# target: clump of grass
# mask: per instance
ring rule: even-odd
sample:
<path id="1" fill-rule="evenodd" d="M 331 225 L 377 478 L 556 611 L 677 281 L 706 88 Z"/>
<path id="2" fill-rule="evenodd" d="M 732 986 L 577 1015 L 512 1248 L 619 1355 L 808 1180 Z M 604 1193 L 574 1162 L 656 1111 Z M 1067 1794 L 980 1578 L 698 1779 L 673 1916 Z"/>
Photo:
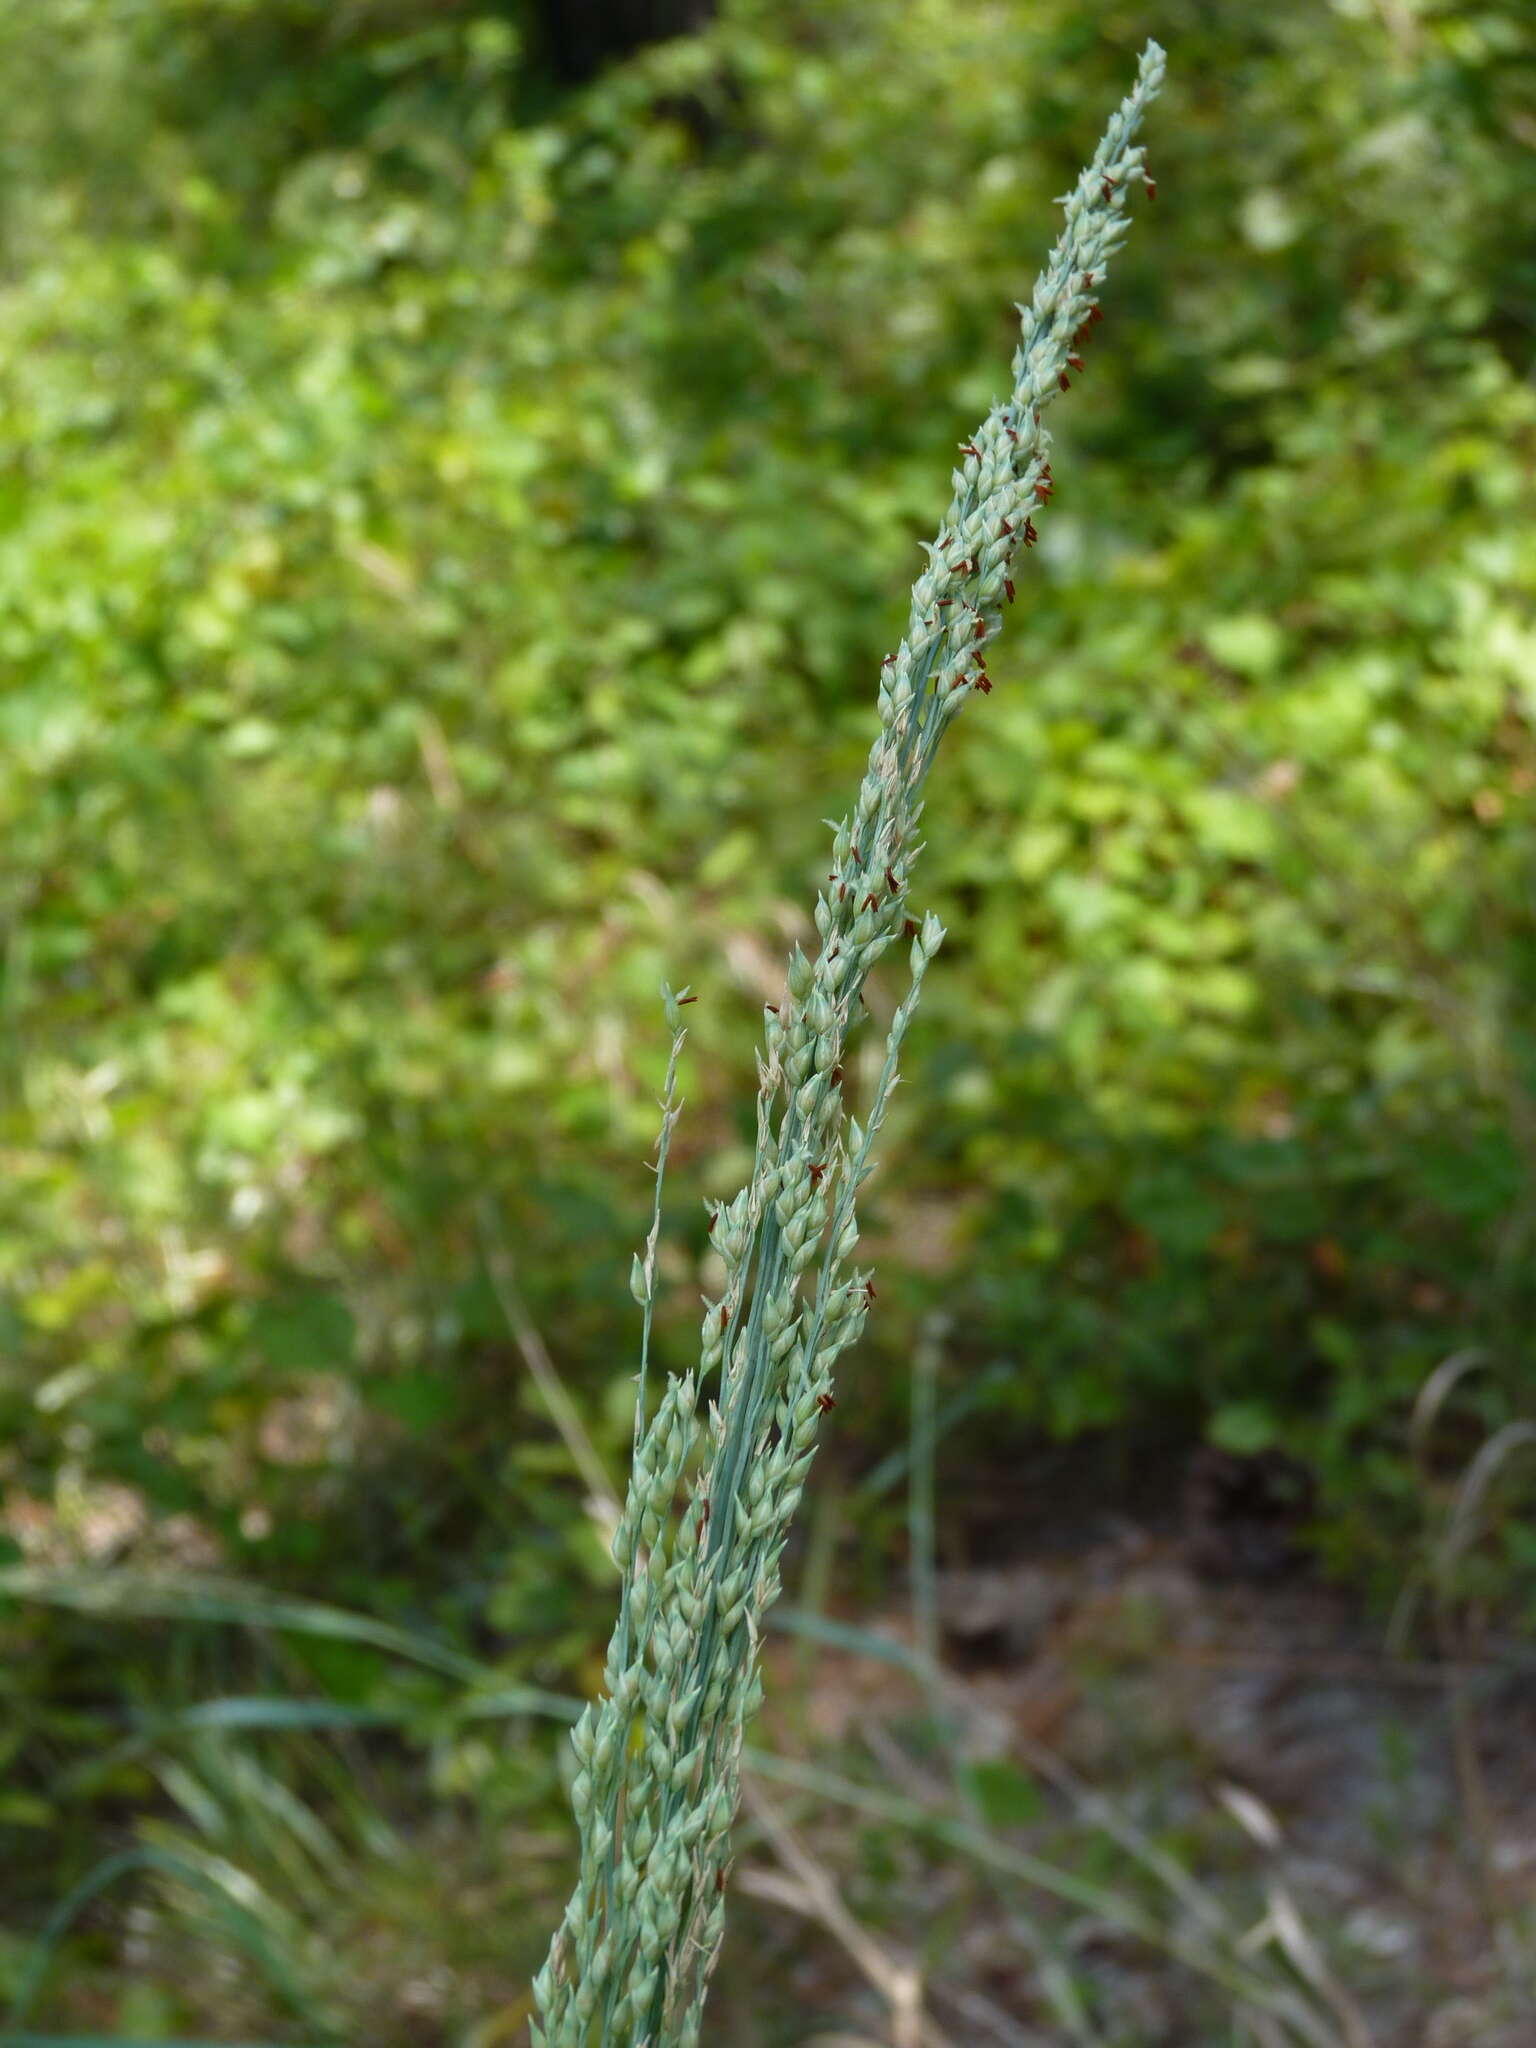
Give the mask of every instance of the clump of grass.
<path id="1" fill-rule="evenodd" d="M 647 1415 L 646 1379 L 666 1151 L 677 1116 L 676 1079 L 687 993 L 664 993 L 672 1033 L 652 1228 L 631 1280 L 643 1317 L 634 1458 L 627 1502 L 612 1548 L 624 1580 L 600 1698 L 576 1725 L 573 1802 L 582 1845 L 578 1881 L 535 1988 L 542 2048 L 675 2048 L 698 2041 L 707 1982 L 720 1944 L 745 1727 L 761 1697 L 758 1650 L 762 1617 L 779 1592 L 778 1561 L 813 1458 L 838 1356 L 858 1337 L 874 1295 L 873 1276 L 857 1267 L 856 1201 L 896 1084 L 902 1044 L 944 929 L 932 914 L 916 919 L 908 901 L 926 779 L 945 731 L 970 698 L 991 691 L 985 660 L 1013 595 L 1013 557 L 1037 539 L 1034 519 L 1052 496 L 1046 410 L 1071 384 L 1109 260 L 1128 229 L 1125 199 L 1137 183 L 1154 191 L 1135 133 L 1164 73 L 1163 51 L 1149 42 L 1135 87 L 1111 119 L 1095 156 L 1065 200 L 1065 227 L 1022 315 L 1010 393 L 962 446 L 950 506 L 913 591 L 907 635 L 881 668 L 878 730 L 852 813 L 834 827 L 833 873 L 815 908 L 819 954 L 792 953 L 783 1001 L 767 1009 L 752 1176 L 733 1200 L 713 1206 L 709 1228 L 725 1269 L 720 1299 L 705 1301 L 699 1373 L 671 1377 L 654 1414 Z M 895 944 L 908 944 L 910 984 L 890 1026 L 882 1069 L 863 1123 L 844 1108 L 844 1052 L 870 968 Z M 697 1460 L 697 1393 L 713 1374 L 719 1376 Z"/>

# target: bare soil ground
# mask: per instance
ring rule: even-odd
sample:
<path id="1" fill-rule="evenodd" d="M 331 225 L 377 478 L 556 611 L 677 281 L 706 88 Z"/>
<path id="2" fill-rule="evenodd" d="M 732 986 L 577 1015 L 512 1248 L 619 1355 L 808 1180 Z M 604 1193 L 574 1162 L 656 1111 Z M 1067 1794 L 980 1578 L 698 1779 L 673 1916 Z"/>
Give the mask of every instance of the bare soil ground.
<path id="1" fill-rule="evenodd" d="M 1300 1986 L 1332 2048 L 1536 2048 L 1536 1666 L 1527 1647 L 1463 1631 L 1451 1658 L 1413 1631 L 1409 1650 L 1388 1651 L 1382 1621 L 1324 1582 L 1294 1541 L 1304 1502 L 1284 1469 L 1198 1453 L 1114 1484 L 1067 1455 L 1041 1482 L 974 1480 L 941 1528 L 937 1597 L 945 1678 L 939 1696 L 876 1655 L 832 1647 L 774 1644 L 769 1681 L 770 1710 L 766 1745 L 948 1812 L 964 1811 L 952 1765 L 964 1758 L 985 1794 L 969 1814 L 991 1837 L 1138 1904 L 1177 1941 L 1213 1902 L 1227 1922 L 1215 1946 Z M 792 1800 L 783 1810 L 827 1884 L 789 1869 L 769 1838 L 746 1857 L 744 1908 L 728 1984 L 746 1948 L 798 1991 L 803 2027 L 741 2036 L 770 2040 L 1084 2042 L 1128 2048 L 1194 2048 L 1294 2036 L 1232 2027 L 1233 2001 L 1200 1972 L 1079 1908 L 1015 1890 L 901 1830 Z M 836 1916 L 841 1910 L 897 1971 L 911 1964 L 923 1978 L 926 2022 L 903 2020 Z M 1041 1985 L 1044 1951 L 1081 1987 L 1085 2018 L 1077 2034 Z M 894 1647 L 914 1640 L 907 1606 L 858 1623 Z M 1020 1933 L 1026 1922 L 1045 1945 L 1032 1957 Z"/>

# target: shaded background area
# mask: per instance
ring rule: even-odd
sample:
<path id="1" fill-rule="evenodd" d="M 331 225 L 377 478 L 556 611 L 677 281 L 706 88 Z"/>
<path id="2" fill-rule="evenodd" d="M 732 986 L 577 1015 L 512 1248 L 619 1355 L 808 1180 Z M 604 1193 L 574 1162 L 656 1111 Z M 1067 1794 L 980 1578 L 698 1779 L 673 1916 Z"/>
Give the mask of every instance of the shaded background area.
<path id="1" fill-rule="evenodd" d="M 520 7 L 395 0 L 5 0 L 0 175 L 0 1449 L 5 1727 L 0 1987 L 55 2032 L 492 2048 L 516 2040 L 569 1848 L 556 1708 L 596 1683 L 613 1588 L 573 1432 L 620 1484 L 633 1385 L 629 1257 L 648 1219 L 663 976 L 697 991 L 664 1246 L 663 1362 L 690 1362 L 708 1255 L 700 1195 L 734 1187 L 748 1160 L 753 1042 L 868 741 L 875 682 L 960 440 L 996 393 L 1055 208 L 1153 33 L 1173 66 L 1148 137 L 1155 176 L 1057 436 L 1057 494 L 992 671 L 933 784 L 922 889 L 952 932 L 923 1005 L 870 1214 L 880 1309 L 845 1378 L 789 1600 L 804 1625 L 777 1662 L 772 1743 L 800 1766 L 898 1716 L 839 1782 L 922 1787 L 949 1717 L 985 1759 L 933 1811 L 1139 1899 L 1145 1868 L 1049 1776 L 1061 1720 L 1018 1705 L 1008 1672 L 1099 1714 L 1075 1754 L 1172 1865 L 1263 1913 L 1264 1885 L 1216 1832 L 1216 1780 L 1237 1768 L 1191 1699 L 1139 1753 L 1125 1660 L 1159 1693 L 1178 1653 L 1355 1658 L 1385 1639 L 1421 1673 L 1451 1804 L 1414 1794 L 1417 1722 L 1367 1716 L 1387 1831 L 1437 1842 L 1474 1913 L 1443 1973 L 1378 1932 L 1335 1961 L 1384 1986 L 1380 2040 L 1490 2048 L 1529 1961 L 1530 1876 L 1503 1855 L 1489 1700 L 1536 1594 L 1528 1484 L 1536 1169 L 1536 38 L 1517 4 L 934 4 L 921 0 Z M 720 2037 L 767 2045 L 891 2023 L 804 1894 L 747 1899 L 721 1996 Z M 1067 1902 L 1007 1982 L 956 1960 L 954 1987 L 1049 2041 L 1215 2041 L 1231 1984 L 1138 2012 Z M 851 1806 L 818 1850 L 898 1955 L 980 1923 L 984 1899 L 928 1825 Z M 952 1679 L 924 1662 L 930 1476 Z M 912 1708 L 846 1702 L 896 1644 Z M 1244 1644 L 1273 1588 L 1301 1617 L 1268 1646 Z M 562 1435 L 526 1353 L 539 1340 L 571 1408 Z M 784 1891 L 796 1868 L 762 1812 L 750 1837 Z"/>

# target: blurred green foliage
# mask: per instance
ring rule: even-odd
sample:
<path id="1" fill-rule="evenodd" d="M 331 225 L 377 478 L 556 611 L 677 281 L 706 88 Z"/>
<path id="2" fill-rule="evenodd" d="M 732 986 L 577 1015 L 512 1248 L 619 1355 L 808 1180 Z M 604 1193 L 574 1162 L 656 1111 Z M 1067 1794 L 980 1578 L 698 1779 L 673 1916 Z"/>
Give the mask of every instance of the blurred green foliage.
<path id="1" fill-rule="evenodd" d="M 600 1543 L 512 1346 L 487 1263 L 502 1246 L 602 1449 L 627 1443 L 633 1317 L 624 1278 L 648 1208 L 662 974 L 699 991 L 677 1156 L 662 1350 L 689 1357 L 706 1245 L 696 1194 L 729 1186 L 749 1137 L 751 1045 L 869 734 L 874 678 L 944 490 L 946 451 L 993 396 L 1053 209 L 1151 30 L 1171 52 L 1151 150 L 1160 196 L 1131 239 L 1057 445 L 1058 495 L 992 673 L 934 784 L 923 889 L 951 928 L 886 1154 L 880 1330 L 851 1374 L 850 1429 L 879 1445 L 900 1413 L 915 1317 L 939 1297 L 953 1313 L 957 1370 L 1014 1359 L 987 1399 L 1051 1432 L 1172 1420 L 1240 1451 L 1281 1444 L 1319 1472 L 1323 1539 L 1352 1571 L 1393 1563 L 1411 1491 L 1404 1417 L 1436 1358 L 1478 1340 L 1504 1363 L 1484 1427 L 1529 1391 L 1536 1211 L 1536 392 L 1536 37 L 1516 0 L 1133 6 L 1121 0 L 726 0 L 716 24 L 559 93 L 519 8 L 386 0 L 4 0 L 0 269 L 0 1427 L 10 1556 L 224 1566 L 471 1642 L 516 1678 L 581 1685 L 609 1599 Z M 102 1783 L 69 1778 L 96 1741 L 114 1640 L 88 1619 L 17 1609 L 3 1681 L 21 1758 L 1 1820 L 83 1853 Z M 527 1803 L 549 1771 L 486 1743 L 442 1764 L 443 1791 Z M 344 1701 L 404 1683 L 366 1646 L 306 1642 L 303 1668 Z M 180 1646 L 189 1697 L 231 1652 Z M 109 1681 L 144 1699 L 167 1671 L 145 1666 Z"/>

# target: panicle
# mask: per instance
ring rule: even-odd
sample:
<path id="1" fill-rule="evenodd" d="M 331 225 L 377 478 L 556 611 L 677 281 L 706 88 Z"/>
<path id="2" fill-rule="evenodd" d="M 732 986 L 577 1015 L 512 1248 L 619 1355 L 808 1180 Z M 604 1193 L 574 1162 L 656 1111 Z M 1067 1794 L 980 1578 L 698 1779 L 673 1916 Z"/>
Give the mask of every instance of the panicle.
<path id="1" fill-rule="evenodd" d="M 631 1485 L 612 1548 L 623 1588 L 600 1697 L 574 1729 L 572 1799 L 582 1843 L 579 1879 L 534 1990 L 542 2048 L 609 2048 L 697 2042 L 704 1995 L 720 1940 L 744 1731 L 760 1699 L 759 1624 L 779 1589 L 779 1559 L 829 1410 L 836 1361 L 861 1332 L 876 1288 L 852 1263 L 859 1242 L 857 1199 L 899 1078 L 900 1051 L 945 928 L 908 907 L 924 782 L 943 732 L 971 696 L 992 691 L 985 661 L 1016 591 L 1012 573 L 1054 491 L 1045 415 L 1078 373 L 1108 260 L 1126 231 L 1127 193 L 1151 182 L 1134 134 L 1163 77 L 1164 52 L 1153 42 L 1091 161 L 1063 201 L 1065 226 L 1021 316 L 1010 390 L 960 448 L 949 506 L 913 589 L 906 633 L 879 671 L 877 728 L 850 815 L 832 823 L 832 866 L 815 907 L 818 952 L 792 951 L 782 1001 L 766 1006 L 753 1174 L 731 1200 L 707 1203 L 709 1240 L 724 1265 L 722 1293 L 703 1304 L 699 1375 L 674 1376 L 647 1423 L 644 1378 L 656 1288 L 661 1176 L 677 1108 L 675 1081 L 688 993 L 664 995 L 672 1033 L 652 1229 L 630 1279 L 642 1312 L 641 1373 Z M 894 942 L 905 941 L 909 984 L 893 1015 L 863 1122 L 844 1110 L 849 1038 L 863 1017 L 863 982 Z M 706 1422 L 697 1421 L 698 1388 L 713 1381 Z"/>

